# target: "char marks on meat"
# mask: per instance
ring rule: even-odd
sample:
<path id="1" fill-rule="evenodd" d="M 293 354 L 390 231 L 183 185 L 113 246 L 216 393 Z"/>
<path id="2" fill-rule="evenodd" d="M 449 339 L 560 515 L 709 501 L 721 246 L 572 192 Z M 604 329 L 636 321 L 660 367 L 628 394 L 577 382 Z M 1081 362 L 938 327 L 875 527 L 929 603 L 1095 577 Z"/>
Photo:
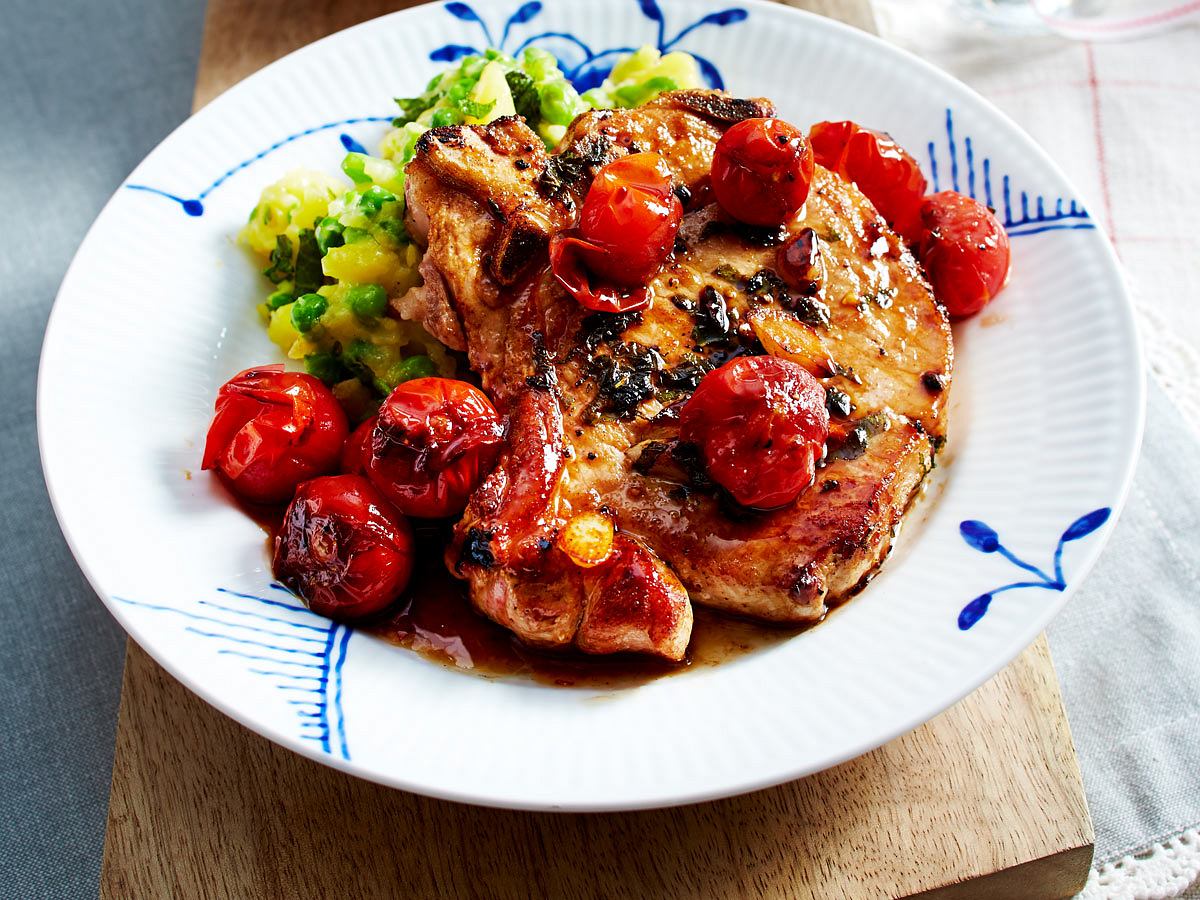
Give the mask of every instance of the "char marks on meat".
<path id="1" fill-rule="evenodd" d="M 682 660 L 692 625 L 691 601 L 778 624 L 810 622 L 859 588 L 877 569 L 944 436 L 952 361 L 950 329 L 910 252 L 856 188 L 818 167 L 807 206 L 782 233 L 754 234 L 727 221 L 712 203 L 708 177 L 714 146 L 731 122 L 774 112 L 768 101 L 736 99 L 720 92 L 671 92 L 638 109 L 597 111 L 579 116 L 554 156 L 521 120 L 510 116 L 485 126 L 436 128 L 426 133 L 408 170 L 407 194 L 411 232 L 427 247 L 420 267 L 425 283 L 397 301 L 398 309 L 467 357 L 509 423 L 508 449 L 473 497 L 446 553 L 449 566 L 469 583 L 474 606 L 533 645 L 605 653 L 633 650 Z M 777 355 L 801 364 L 825 383 L 834 412 L 827 458 L 814 486 L 785 508 L 765 513 L 736 509 L 706 477 L 693 449 L 679 441 L 676 412 L 706 371 L 745 353 Z M 571 226 L 596 169 L 626 152 L 662 153 L 675 174 L 687 209 L 675 254 L 650 284 L 652 304 L 638 313 L 615 316 L 587 312 L 559 288 L 546 267 L 549 236 Z M 612 557 L 595 569 L 579 569 L 554 544 L 570 517 L 596 509 L 612 517 L 618 529 Z M 776 272 L 781 243 L 803 233 L 819 255 L 812 284 L 788 291 Z"/>

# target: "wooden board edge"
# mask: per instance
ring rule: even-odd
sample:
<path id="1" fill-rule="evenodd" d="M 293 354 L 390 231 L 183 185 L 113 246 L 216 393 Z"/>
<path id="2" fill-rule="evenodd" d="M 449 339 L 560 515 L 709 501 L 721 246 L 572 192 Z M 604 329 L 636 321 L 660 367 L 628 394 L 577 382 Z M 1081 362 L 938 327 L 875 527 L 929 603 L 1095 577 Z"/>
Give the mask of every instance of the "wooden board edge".
<path id="1" fill-rule="evenodd" d="M 1094 854 L 1094 844 L 1089 842 L 1056 853 L 983 876 L 910 895 L 904 900 L 1009 900 L 1016 897 L 1043 900 L 1056 900 L 1073 897 L 1083 889 L 1087 881 Z"/>

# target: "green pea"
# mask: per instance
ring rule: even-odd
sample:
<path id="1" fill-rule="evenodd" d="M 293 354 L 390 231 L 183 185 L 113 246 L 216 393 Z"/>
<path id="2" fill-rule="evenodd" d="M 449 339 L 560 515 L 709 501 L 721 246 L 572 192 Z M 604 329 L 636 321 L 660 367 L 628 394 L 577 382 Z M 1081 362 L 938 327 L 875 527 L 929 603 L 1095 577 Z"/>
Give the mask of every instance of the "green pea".
<path id="1" fill-rule="evenodd" d="M 299 333 L 306 333 L 312 329 L 326 310 L 328 306 L 326 298 L 317 293 L 310 293 L 302 296 L 295 301 L 291 308 L 291 322 Z"/>
<path id="2" fill-rule="evenodd" d="M 456 109 L 450 108 L 442 108 L 434 111 L 431 122 L 431 127 L 440 127 L 450 125 L 458 124 L 460 114 Z"/>
<path id="3" fill-rule="evenodd" d="M 308 355 L 304 359 L 304 365 L 307 373 L 316 377 L 328 385 L 332 385 L 344 379 L 346 374 L 346 370 L 337 357 L 330 353 L 321 352 Z"/>
<path id="4" fill-rule="evenodd" d="M 405 359 L 390 368 L 388 374 L 388 380 L 394 384 L 398 384 L 413 379 L 432 376 L 436 374 L 436 368 L 430 357 L 423 355 L 415 355 Z"/>
<path id="5" fill-rule="evenodd" d="M 546 80 L 554 74 L 557 67 L 557 62 L 553 55 L 548 52 L 535 47 L 528 47 L 524 52 L 521 64 L 525 71 L 536 81 Z"/>
<path id="6" fill-rule="evenodd" d="M 273 311 L 292 302 L 295 298 L 291 292 L 282 290 L 277 290 L 269 295 L 266 301 L 267 309 Z"/>
<path id="7" fill-rule="evenodd" d="M 359 204 L 363 210 L 369 214 L 375 214 L 380 211 L 384 203 L 396 200 L 396 195 L 392 192 L 378 186 L 373 186 L 362 194 L 359 200 Z"/>
<path id="8" fill-rule="evenodd" d="M 327 215 L 317 225 L 315 229 L 315 235 L 320 253 L 324 256 L 331 248 L 341 246 L 346 242 L 343 233 L 344 227 L 338 219 Z"/>
<path id="9" fill-rule="evenodd" d="M 383 315 L 387 306 L 387 293 L 381 286 L 374 284 L 365 284 L 352 286 L 347 293 L 347 302 L 353 313 L 361 319 L 375 319 Z"/>
<path id="10" fill-rule="evenodd" d="M 369 176 L 365 174 L 365 168 L 367 157 L 360 153 L 351 152 L 344 158 L 341 166 L 344 173 L 357 185 L 369 184 L 371 180 Z"/>
<path id="11" fill-rule="evenodd" d="M 573 90 L 565 80 L 559 80 L 545 83 L 538 86 L 541 112 L 544 119 L 552 124 L 563 125 L 569 124 L 575 116 L 577 105 Z"/>
<path id="12" fill-rule="evenodd" d="M 343 232 L 343 239 L 346 244 L 352 244 L 370 237 L 370 233 L 367 229 L 362 229 L 351 226 L 345 228 Z"/>

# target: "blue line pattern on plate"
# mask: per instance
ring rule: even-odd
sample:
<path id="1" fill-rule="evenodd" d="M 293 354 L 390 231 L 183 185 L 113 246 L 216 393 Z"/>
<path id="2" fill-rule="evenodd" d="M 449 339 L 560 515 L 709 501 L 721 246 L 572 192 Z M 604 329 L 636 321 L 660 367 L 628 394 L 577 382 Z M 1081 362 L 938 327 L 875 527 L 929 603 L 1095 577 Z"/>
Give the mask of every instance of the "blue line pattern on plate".
<path id="1" fill-rule="evenodd" d="M 297 140 L 317 133 L 344 126 L 365 123 L 390 122 L 394 116 L 358 116 L 339 120 L 312 127 L 289 135 L 277 141 L 258 153 L 228 169 L 194 197 L 188 198 L 151 186 L 140 184 L 129 184 L 125 187 L 130 190 L 147 192 L 164 197 L 179 204 L 185 213 L 194 217 L 202 216 L 205 210 L 203 202 L 213 191 L 235 174 L 279 149 Z M 341 144 L 347 149 L 351 149 L 348 140 L 362 152 L 361 145 L 344 133 L 341 137 Z"/>
<path id="2" fill-rule="evenodd" d="M 222 600 L 198 600 L 199 612 L 114 596 L 118 602 L 142 609 L 176 614 L 188 622 L 183 630 L 218 644 L 217 654 L 245 660 L 247 672 L 266 678 L 280 691 L 286 693 L 285 703 L 295 709 L 300 738 L 319 744 L 323 751 L 349 761 L 350 755 L 342 707 L 343 687 L 342 673 L 352 629 L 318 616 L 299 604 L 287 589 L 276 583 L 270 587 L 293 602 L 219 588 Z M 280 610 L 292 612 L 300 618 L 279 615 Z"/>
<path id="3" fill-rule="evenodd" d="M 1046 212 L 1046 199 L 1041 195 L 1031 195 L 1022 189 L 1016 196 L 1018 206 L 1014 210 L 1014 191 L 1009 174 L 1001 177 L 1002 205 L 998 206 L 994 197 L 991 158 L 984 156 L 981 161 L 981 171 L 977 170 L 975 141 L 969 135 L 963 138 L 962 145 L 965 167 L 965 191 L 960 166 L 960 147 L 955 131 L 953 109 L 947 108 L 945 112 L 945 148 L 950 168 L 950 189 L 963 192 L 995 209 L 1010 237 L 1027 236 L 1053 230 L 1076 229 L 1091 229 L 1095 227 L 1087 210 L 1074 200 L 1061 197 L 1055 198 L 1053 211 Z M 929 161 L 929 181 L 935 193 L 943 189 L 937 144 L 931 140 L 927 146 Z M 977 195 L 977 183 L 981 180 L 983 197 Z M 1031 198 L 1035 208 L 1030 210 Z"/>
<path id="4" fill-rule="evenodd" d="M 1037 580 L 1021 580 L 997 587 L 975 598 L 963 607 L 958 616 L 958 626 L 962 631 L 970 630 L 986 613 L 997 594 L 1019 589 L 1034 588 L 1063 592 L 1067 585 L 1062 568 L 1062 556 L 1066 543 L 1079 540 L 1093 533 L 1108 521 L 1112 509 L 1103 506 L 1080 517 L 1066 528 L 1060 537 L 1053 556 L 1053 578 L 1040 568 L 1021 559 L 1001 543 L 998 533 L 984 522 L 976 520 L 966 520 L 960 523 L 960 534 L 969 547 L 986 554 L 998 554 L 1021 570 L 1034 576 Z"/>

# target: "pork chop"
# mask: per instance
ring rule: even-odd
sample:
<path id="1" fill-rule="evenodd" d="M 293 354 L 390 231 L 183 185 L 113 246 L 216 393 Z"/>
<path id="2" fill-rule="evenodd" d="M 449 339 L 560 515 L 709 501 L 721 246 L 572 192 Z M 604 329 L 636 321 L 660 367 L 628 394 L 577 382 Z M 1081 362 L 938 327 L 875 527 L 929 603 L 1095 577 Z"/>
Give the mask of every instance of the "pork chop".
<path id="1" fill-rule="evenodd" d="M 806 207 L 781 230 L 752 229 L 729 220 L 711 201 L 708 177 L 714 145 L 732 122 L 773 113 L 768 101 L 735 99 L 719 92 L 671 92 L 638 109 L 585 113 L 574 122 L 558 152 L 549 155 L 521 119 L 504 118 L 485 126 L 437 128 L 423 135 L 408 171 L 409 228 L 426 249 L 420 270 L 426 282 L 396 302 L 396 309 L 468 356 L 484 387 L 509 419 L 509 448 L 472 499 L 456 530 L 446 563 L 469 584 L 475 607 L 531 643 L 600 653 L 634 649 L 680 660 L 691 632 L 691 601 L 765 621 L 793 624 L 813 621 L 864 584 L 886 556 L 899 523 L 943 439 L 953 354 L 949 325 L 908 248 L 853 185 L 818 167 Z M 765 513 L 741 509 L 706 479 L 694 448 L 678 438 L 677 412 L 705 372 L 736 356 L 757 352 L 786 357 L 806 367 L 826 385 L 832 423 L 826 458 L 813 486 L 787 507 Z M 623 154 L 647 150 L 663 154 L 674 173 L 686 213 L 673 256 L 650 284 L 651 304 L 635 314 L 589 313 L 557 285 L 547 268 L 546 245 L 553 232 L 571 226 L 596 169 Z M 611 517 L 618 528 L 617 551 L 596 570 L 578 569 L 554 543 L 571 516 L 596 509 Z M 778 244 L 801 233 L 818 248 L 811 290 L 788 288 L 775 272 Z"/>

